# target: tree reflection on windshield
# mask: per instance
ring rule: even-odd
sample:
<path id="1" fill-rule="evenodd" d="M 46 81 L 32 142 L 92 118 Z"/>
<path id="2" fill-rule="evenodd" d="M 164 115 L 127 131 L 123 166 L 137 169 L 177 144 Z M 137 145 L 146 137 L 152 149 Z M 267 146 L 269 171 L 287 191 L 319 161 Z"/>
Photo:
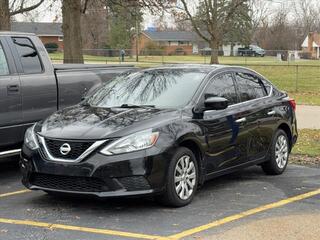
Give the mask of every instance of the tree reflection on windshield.
<path id="1" fill-rule="evenodd" d="M 208 72 L 204 70 L 194 69 L 154 69 L 120 76 L 110 81 L 103 87 L 96 92 L 87 102 L 91 105 L 101 107 L 118 107 L 124 104 L 141 105 L 153 105 L 157 107 L 175 107 L 182 106 L 188 103 L 201 82 Z"/>

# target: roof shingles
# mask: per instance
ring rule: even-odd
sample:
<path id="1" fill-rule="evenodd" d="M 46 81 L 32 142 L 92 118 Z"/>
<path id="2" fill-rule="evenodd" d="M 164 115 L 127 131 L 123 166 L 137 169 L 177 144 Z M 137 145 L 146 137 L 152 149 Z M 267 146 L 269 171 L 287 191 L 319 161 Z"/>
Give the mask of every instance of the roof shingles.
<path id="1" fill-rule="evenodd" d="M 183 31 L 143 31 L 144 34 L 148 37 L 154 41 L 190 41 L 190 42 L 199 40 L 199 38 L 197 34 L 193 32 Z"/>
<path id="2" fill-rule="evenodd" d="M 19 32 L 24 32 L 33 33 L 37 35 L 44 36 L 63 36 L 62 28 L 62 24 L 61 23 L 57 23 L 37 22 L 12 22 L 11 27 L 12 31 Z"/>

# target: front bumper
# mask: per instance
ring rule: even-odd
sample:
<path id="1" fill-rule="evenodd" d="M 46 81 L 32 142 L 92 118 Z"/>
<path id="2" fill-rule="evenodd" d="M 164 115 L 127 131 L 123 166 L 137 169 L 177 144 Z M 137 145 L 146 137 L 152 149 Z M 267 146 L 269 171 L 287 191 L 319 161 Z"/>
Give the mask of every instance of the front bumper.
<path id="1" fill-rule="evenodd" d="M 152 148 L 142 151 L 111 156 L 106 156 L 99 153 L 93 153 L 80 163 L 68 163 L 51 161 L 44 158 L 40 150 L 32 151 L 25 146 L 23 146 L 21 154 L 20 167 L 23 175 L 22 182 L 26 187 L 32 190 L 39 190 L 78 194 L 93 195 L 99 197 L 112 197 L 142 195 L 157 194 L 165 189 L 168 165 L 174 151 L 162 151 L 156 148 Z"/>

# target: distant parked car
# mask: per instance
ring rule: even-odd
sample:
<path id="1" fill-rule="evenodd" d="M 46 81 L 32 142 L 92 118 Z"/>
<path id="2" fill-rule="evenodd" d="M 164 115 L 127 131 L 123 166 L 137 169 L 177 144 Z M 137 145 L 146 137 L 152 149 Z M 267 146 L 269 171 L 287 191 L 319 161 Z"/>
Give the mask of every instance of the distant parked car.
<path id="1" fill-rule="evenodd" d="M 241 56 L 255 56 L 255 57 L 257 56 L 264 57 L 266 52 L 264 52 L 266 51 L 258 46 L 254 45 L 250 45 L 249 47 L 239 48 L 238 51 L 238 55 Z"/>
<path id="2" fill-rule="evenodd" d="M 100 197 L 114 197 L 140 195 L 154 195 L 166 204 L 177 207 L 183 206 L 191 202 L 199 185 L 212 178 L 250 166 L 259 164 L 266 173 L 273 175 L 282 174 L 286 168 L 290 152 L 297 139 L 297 127 L 295 113 L 295 102 L 285 93 L 280 91 L 262 76 L 248 69 L 215 65 L 176 65 L 144 70 L 127 75 L 121 75 L 106 83 L 97 91 L 76 105 L 56 112 L 44 120 L 37 123 L 26 131 L 20 164 L 23 175 L 23 185 L 32 190 L 42 190 L 54 195 L 60 193 L 93 195 Z"/>

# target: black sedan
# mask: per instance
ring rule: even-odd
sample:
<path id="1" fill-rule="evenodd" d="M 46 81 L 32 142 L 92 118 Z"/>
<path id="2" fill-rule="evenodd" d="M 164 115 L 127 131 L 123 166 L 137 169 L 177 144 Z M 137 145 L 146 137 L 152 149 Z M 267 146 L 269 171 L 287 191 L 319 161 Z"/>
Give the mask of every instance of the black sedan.
<path id="1" fill-rule="evenodd" d="M 260 165 L 265 173 L 275 175 L 283 173 L 287 166 L 289 154 L 297 139 L 297 127 L 295 113 L 295 101 L 289 98 L 287 94 L 278 90 L 261 75 L 248 69 L 238 67 L 198 65 L 173 65 L 123 74 L 109 81 L 94 93 L 75 106 L 60 110 L 27 130 L 20 163 L 23 174 L 23 184 L 28 188 L 34 190 L 43 190 L 50 194 L 60 193 L 93 195 L 100 197 L 111 197 L 145 195 L 153 195 L 168 205 L 175 206 L 183 206 L 191 202 L 199 185 L 212 178 L 256 164 Z"/>

